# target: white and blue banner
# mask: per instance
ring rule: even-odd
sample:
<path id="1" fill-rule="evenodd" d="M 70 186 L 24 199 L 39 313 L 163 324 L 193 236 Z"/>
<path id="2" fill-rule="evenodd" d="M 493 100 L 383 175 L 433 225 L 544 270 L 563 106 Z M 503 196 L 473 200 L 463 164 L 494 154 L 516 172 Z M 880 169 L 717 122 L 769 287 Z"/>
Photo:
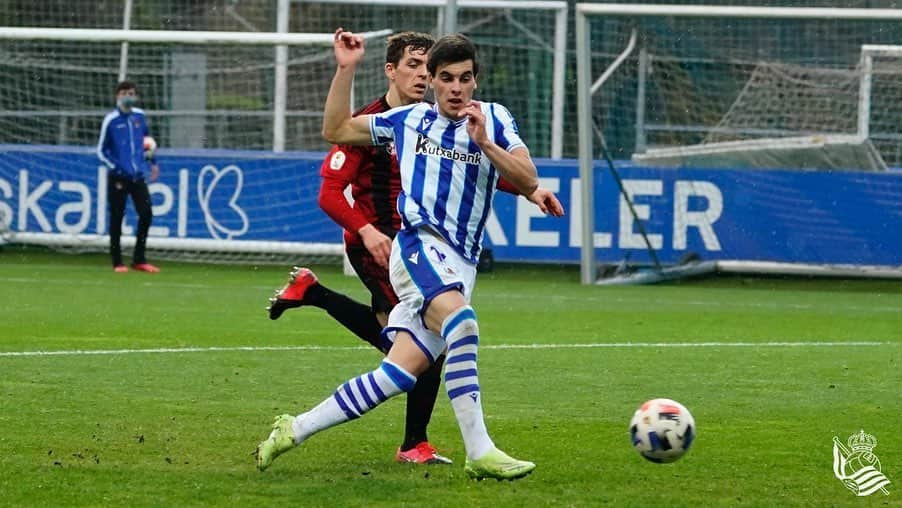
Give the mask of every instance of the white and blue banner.
<path id="1" fill-rule="evenodd" d="M 625 163 L 617 168 L 659 259 L 667 265 L 692 252 L 707 260 L 732 260 L 822 264 L 902 265 L 902 172 L 812 172 L 761 170 L 664 169 L 635 167 Z M 495 230 L 491 238 L 496 259 L 578 262 L 580 253 L 580 184 L 577 161 L 538 161 L 542 185 L 556 192 L 569 214 L 562 219 L 541 217 L 531 204 L 500 192 L 494 203 L 503 237 Z M 599 262 L 617 262 L 627 257 L 633 262 L 650 262 L 644 241 L 607 167 L 597 164 L 595 175 L 595 246 Z"/>
<path id="2" fill-rule="evenodd" d="M 157 155 L 161 172 L 157 181 L 149 184 L 155 216 L 149 237 L 232 240 L 342 243 L 341 230 L 318 208 L 319 166 L 323 154 L 274 154 L 270 152 L 210 150 L 184 150 Z M 107 234 L 106 171 L 93 150 L 77 148 L 35 147 L 0 145 L 0 215 L 12 232 L 87 234 Z M 133 206 L 128 204 L 124 232 L 128 235 L 137 221 Z"/>
<path id="3" fill-rule="evenodd" d="M 661 262 L 672 263 L 691 251 L 706 260 L 741 260 L 823 264 L 902 265 L 902 172 L 887 173 L 664 169 L 624 166 L 619 171 Z M 318 208 L 319 167 L 323 154 L 212 150 L 172 151 L 157 154 L 162 176 L 150 186 L 155 216 L 151 236 L 170 238 L 341 243 L 341 230 Z M 105 190 L 105 170 L 89 148 L 0 145 L 0 223 L 13 232 L 80 234 L 106 234 L 108 217 Z M 577 161 L 537 161 L 543 187 L 556 191 L 568 214 L 562 218 L 544 217 L 532 203 L 498 192 L 486 232 L 496 260 L 578 264 L 580 253 L 580 186 Z M 595 184 L 595 245 L 599 262 L 617 262 L 627 257 L 634 262 L 649 261 L 645 244 L 611 175 L 599 164 Z M 132 206 L 128 207 L 125 233 L 135 222 Z"/>

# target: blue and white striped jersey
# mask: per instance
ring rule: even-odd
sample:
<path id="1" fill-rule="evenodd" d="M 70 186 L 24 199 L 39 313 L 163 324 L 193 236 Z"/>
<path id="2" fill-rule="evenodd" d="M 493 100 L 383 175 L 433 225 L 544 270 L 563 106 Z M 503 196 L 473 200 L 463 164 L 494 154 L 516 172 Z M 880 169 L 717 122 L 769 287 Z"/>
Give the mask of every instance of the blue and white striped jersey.
<path id="1" fill-rule="evenodd" d="M 437 105 L 420 103 L 390 110 L 371 117 L 370 128 L 373 144 L 382 145 L 393 142 L 400 167 L 401 189 L 398 199 L 398 209 L 402 219 L 402 230 L 429 225 L 438 231 L 454 249 L 471 262 L 477 263 L 482 246 L 483 236 L 494 193 L 500 176 L 498 171 L 468 135 L 466 118 L 454 121 L 439 114 Z M 509 111 L 501 104 L 481 102 L 481 108 L 486 118 L 486 130 L 490 139 L 507 151 L 525 145 L 519 135 L 516 123 Z"/>

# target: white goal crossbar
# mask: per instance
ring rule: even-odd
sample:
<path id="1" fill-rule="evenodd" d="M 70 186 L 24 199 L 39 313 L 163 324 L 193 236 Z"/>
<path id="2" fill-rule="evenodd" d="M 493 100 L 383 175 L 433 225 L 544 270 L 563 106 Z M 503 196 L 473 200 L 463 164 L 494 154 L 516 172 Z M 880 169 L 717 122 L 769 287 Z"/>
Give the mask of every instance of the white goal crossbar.
<path id="1" fill-rule="evenodd" d="M 48 40 L 98 42 L 167 43 L 204 44 L 287 45 L 314 44 L 331 45 L 334 37 L 332 33 L 303 33 L 199 31 L 128 30 L 114 29 L 79 29 L 16 27 L 0 27 L 0 39 L 15 40 Z M 360 34 L 367 38 L 381 37 L 390 34 L 392 30 L 382 30 Z"/>
<path id="2" fill-rule="evenodd" d="M 584 21 L 586 16 L 661 16 L 711 18 L 801 19 L 891 20 L 902 20 L 902 10 L 896 9 L 833 8 L 720 6 L 712 5 L 668 5 L 583 3 L 577 3 L 576 8 L 577 23 Z"/>

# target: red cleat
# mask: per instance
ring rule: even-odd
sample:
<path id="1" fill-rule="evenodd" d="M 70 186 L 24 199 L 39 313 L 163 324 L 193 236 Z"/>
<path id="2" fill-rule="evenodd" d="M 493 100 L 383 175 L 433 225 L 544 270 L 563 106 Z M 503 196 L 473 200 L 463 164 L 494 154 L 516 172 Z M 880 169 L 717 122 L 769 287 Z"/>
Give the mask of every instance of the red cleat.
<path id="1" fill-rule="evenodd" d="M 161 270 L 159 268 L 151 264 L 144 262 L 146 263 L 140 263 L 132 264 L 132 268 L 139 271 L 150 273 L 157 273 Z"/>
<path id="2" fill-rule="evenodd" d="M 128 267 L 122 264 L 118 264 L 120 265 L 116 265 L 113 267 L 113 271 L 117 273 L 126 273 L 129 271 Z"/>
<path id="3" fill-rule="evenodd" d="M 290 275 L 289 282 L 282 288 L 276 291 L 274 295 L 270 300 L 270 305 L 267 309 L 271 320 L 275 320 L 279 318 L 285 310 L 302 306 L 305 294 L 309 287 L 318 283 L 318 279 L 312 270 L 306 268 L 298 267 L 294 267 Z"/>
<path id="4" fill-rule="evenodd" d="M 423 441 L 410 450 L 403 451 L 399 448 L 396 454 L 395 458 L 397 462 L 406 463 L 429 464 L 452 464 L 452 460 L 437 453 L 436 449 L 427 441 Z"/>

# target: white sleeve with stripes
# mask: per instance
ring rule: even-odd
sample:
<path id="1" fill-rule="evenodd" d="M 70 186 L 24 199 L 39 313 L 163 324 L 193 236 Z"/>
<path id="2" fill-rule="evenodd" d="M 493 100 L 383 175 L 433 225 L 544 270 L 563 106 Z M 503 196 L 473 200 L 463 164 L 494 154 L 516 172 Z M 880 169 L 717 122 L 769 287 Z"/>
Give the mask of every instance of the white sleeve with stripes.
<path id="1" fill-rule="evenodd" d="M 115 115 L 114 113 L 109 113 L 104 119 L 101 126 L 99 140 L 97 146 L 97 154 L 99 159 L 110 169 L 115 169 L 115 163 L 110 160 L 104 152 L 108 129 L 111 122 Z"/>

